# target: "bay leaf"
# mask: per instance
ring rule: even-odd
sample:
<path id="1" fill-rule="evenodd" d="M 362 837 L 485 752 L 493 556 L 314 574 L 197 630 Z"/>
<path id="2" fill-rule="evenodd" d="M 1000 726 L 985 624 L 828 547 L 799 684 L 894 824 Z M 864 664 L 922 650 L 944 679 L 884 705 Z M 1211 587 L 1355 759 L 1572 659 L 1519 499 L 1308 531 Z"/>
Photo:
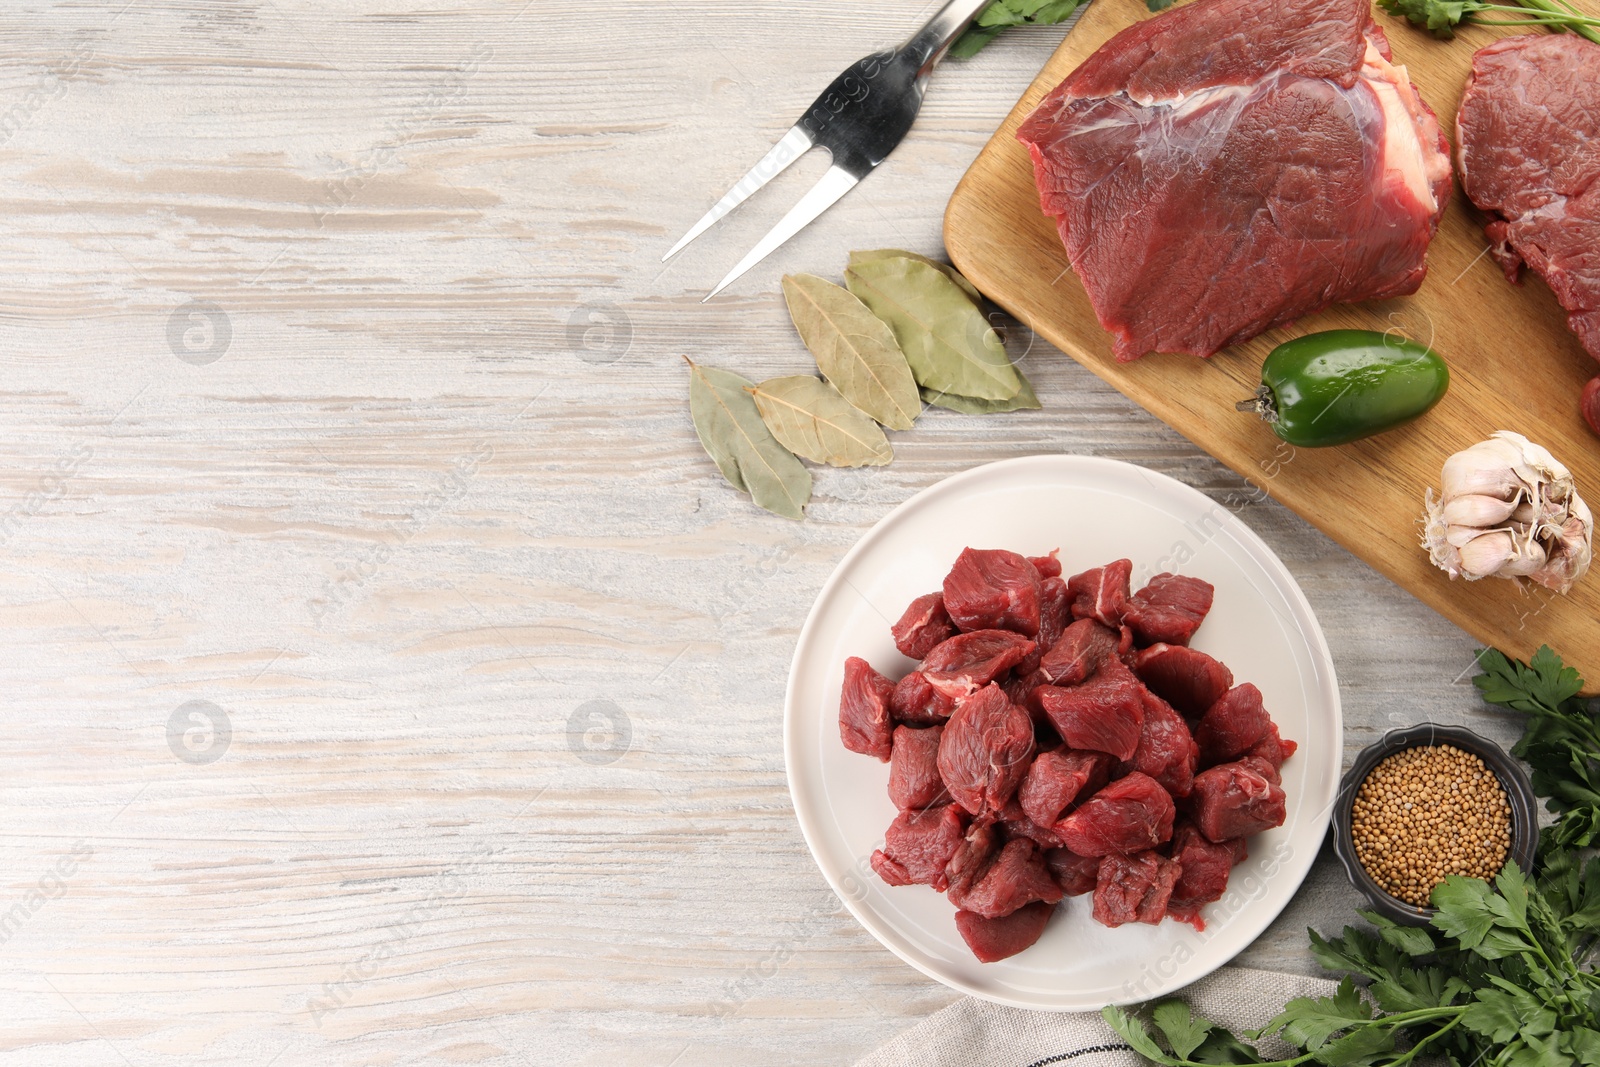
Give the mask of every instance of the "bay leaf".
<path id="1" fill-rule="evenodd" d="M 985 400 L 1006 400 L 1016 396 L 1022 387 L 998 336 L 980 310 L 955 283 L 935 268 L 903 257 L 864 261 L 846 269 L 845 276 L 849 290 L 889 325 L 906 358 L 919 385 L 936 391 Z"/>
<path id="2" fill-rule="evenodd" d="M 967 414 L 992 414 L 1017 410 L 1042 408 L 1030 382 L 1018 371 L 1021 387 L 1017 395 L 1009 399 L 997 401 L 973 398 L 922 388 L 920 392 L 922 399 L 928 404 Z"/>
<path id="3" fill-rule="evenodd" d="M 796 328 L 824 376 L 851 404 L 891 429 L 909 429 L 921 408 L 913 375 L 891 329 L 853 294 L 813 274 L 785 275 L 782 285 L 788 309 Z"/>
<path id="4" fill-rule="evenodd" d="M 851 404 L 831 385 L 811 375 L 800 375 L 768 379 L 752 389 L 751 393 L 762 418 L 779 443 L 805 459 L 840 467 L 855 467 L 887 464 L 893 459 L 893 451 L 878 424 Z"/>
<path id="5" fill-rule="evenodd" d="M 924 263 L 937 269 L 948 277 L 962 289 L 974 303 L 982 304 L 983 296 L 953 265 L 945 264 L 917 253 L 899 249 L 879 249 L 850 252 L 848 266 L 854 266 L 859 263 L 882 259 L 905 258 Z"/>
<path id="6" fill-rule="evenodd" d="M 695 429 L 705 450 L 733 486 L 750 494 L 756 504 L 779 515 L 795 519 L 803 518 L 803 508 L 811 495 L 811 474 L 797 458 L 777 441 L 765 425 L 749 391 L 754 384 L 732 372 L 697 364 L 685 357 L 690 369 L 690 410 Z"/>

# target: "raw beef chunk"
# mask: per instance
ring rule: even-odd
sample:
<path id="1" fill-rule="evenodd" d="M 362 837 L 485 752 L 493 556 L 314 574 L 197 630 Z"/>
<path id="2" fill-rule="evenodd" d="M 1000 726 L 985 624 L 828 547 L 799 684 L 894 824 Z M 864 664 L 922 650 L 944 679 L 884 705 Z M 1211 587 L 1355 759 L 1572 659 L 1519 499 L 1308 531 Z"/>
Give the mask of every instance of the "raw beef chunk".
<path id="1" fill-rule="evenodd" d="M 1226 666 L 1204 653 L 1182 646 L 1159 643 L 1135 654 L 1132 664 L 1133 671 L 1143 683 L 1187 718 L 1198 719 L 1233 685 L 1233 675 Z"/>
<path id="2" fill-rule="evenodd" d="M 1028 815 L 1021 805 L 1018 799 L 1014 796 L 999 815 L 998 821 L 1008 839 L 1022 837 L 1032 841 L 1042 849 L 1051 849 L 1063 847 L 1062 839 L 1050 826 L 1037 824 Z"/>
<path id="3" fill-rule="evenodd" d="M 1198 764 L 1200 751 L 1185 722 L 1170 705 L 1148 690 L 1141 690 L 1144 714 L 1138 747 L 1131 760 L 1122 765 L 1120 772 L 1135 770 L 1155 778 L 1175 799 L 1189 796 Z"/>
<path id="4" fill-rule="evenodd" d="M 1030 564 L 1034 566 L 1041 579 L 1059 577 L 1062 573 L 1062 568 L 1058 556 L 1059 549 L 1052 551 L 1049 555 L 1038 557 L 1027 557 Z"/>
<path id="5" fill-rule="evenodd" d="M 891 629 L 896 647 L 902 654 L 919 661 L 938 645 L 956 634 L 958 630 L 945 609 L 942 593 L 930 593 L 914 600 L 897 623 Z"/>
<path id="6" fill-rule="evenodd" d="M 937 769 L 937 756 L 942 726 L 921 729 L 899 726 L 894 729 L 888 788 L 889 796 L 900 810 L 925 808 L 949 799 Z"/>
<path id="7" fill-rule="evenodd" d="M 1122 615 L 1122 622 L 1130 627 L 1138 644 L 1145 646 L 1159 642 L 1185 646 L 1209 612 L 1213 602 L 1214 586 L 1199 579 L 1166 573 L 1155 575 L 1146 586 L 1130 597 Z"/>
<path id="8" fill-rule="evenodd" d="M 1123 559 L 1073 576 L 1068 584 L 1072 613 L 1076 619 L 1093 618 L 1113 628 L 1119 627 L 1121 613 L 1128 596 L 1132 566 L 1131 561 Z"/>
<path id="9" fill-rule="evenodd" d="M 1264 706 L 1262 694 L 1256 686 L 1247 682 L 1233 687 L 1211 706 L 1197 724 L 1194 735 L 1203 765 L 1210 766 L 1227 761 L 1241 755 L 1264 738 L 1273 724 Z"/>
<path id="10" fill-rule="evenodd" d="M 1120 640 L 1119 632 L 1090 617 L 1073 622 L 1066 628 L 1059 638 L 1041 658 L 1040 668 L 1049 678 L 1051 684 L 1066 686 L 1077 685 L 1095 673 L 1106 659 L 1117 651 Z"/>
<path id="11" fill-rule="evenodd" d="M 1093 900 L 1093 917 L 1103 925 L 1114 928 L 1129 922 L 1158 924 L 1165 915 L 1173 889 L 1181 873 L 1179 864 L 1151 850 L 1133 855 L 1109 855 L 1102 859 Z"/>
<path id="12" fill-rule="evenodd" d="M 1121 760 L 1131 759 L 1138 747 L 1143 720 L 1142 688 L 1119 659 L 1107 659 L 1090 681 L 1071 688 L 1051 686 L 1037 688 L 1029 699 L 1036 700 L 1057 732 L 1070 748 L 1105 752 Z"/>
<path id="13" fill-rule="evenodd" d="M 1059 576 L 1046 578 L 1041 581 L 1041 621 L 1035 649 L 1030 655 L 1019 662 L 1015 669 L 1018 675 L 1029 675 L 1039 668 L 1041 656 L 1058 641 L 1072 620 L 1066 583 Z"/>
<path id="14" fill-rule="evenodd" d="M 944 607 L 960 630 L 1007 629 L 1032 637 L 1038 635 L 1040 620 L 1040 576 L 1031 563 L 1016 553 L 1004 550 L 977 550 L 969 547 L 963 551 L 944 581 L 943 590 Z"/>
<path id="15" fill-rule="evenodd" d="M 1044 827 L 1052 827 L 1080 795 L 1086 797 L 1097 791 L 1108 782 L 1112 759 L 1100 752 L 1055 750 L 1037 755 L 1018 789 L 1018 801 L 1030 820 Z"/>
<path id="16" fill-rule="evenodd" d="M 957 805 L 944 805 L 920 811 L 902 811 L 885 834 L 885 847 L 874 852 L 870 860 L 872 868 L 890 885 L 926 884 L 941 892 L 948 887 L 946 868 L 964 842 L 965 817 Z"/>
<path id="17" fill-rule="evenodd" d="M 986 629 L 963 633 L 949 639 L 930 651 L 921 664 L 920 671 L 930 685 L 947 696 L 958 700 L 982 688 L 1014 666 L 1035 649 L 1032 640 L 1010 631 Z"/>
<path id="18" fill-rule="evenodd" d="M 1281 825 L 1286 817 L 1286 794 L 1264 771 L 1273 773 L 1269 765 L 1252 760 L 1222 764 L 1196 775 L 1190 801 L 1192 818 L 1202 833 L 1214 843 L 1245 837 Z M 1066 837 L 1070 847 L 1073 839 Z"/>
<path id="19" fill-rule="evenodd" d="M 1055 906 L 1041 901 L 1026 906 L 1001 919 L 986 919 L 972 912 L 960 911 L 956 912 L 956 925 L 965 942 L 980 962 L 991 963 L 1016 955 L 1036 943 L 1044 931 Z"/>
<path id="20" fill-rule="evenodd" d="M 846 749 L 885 761 L 889 760 L 892 744 L 892 727 L 888 705 L 895 686 L 877 672 L 863 659 L 852 657 L 846 660 L 840 705 L 840 734 Z"/>
<path id="21" fill-rule="evenodd" d="M 893 689 L 889 705 L 892 718 L 896 721 L 913 725 L 930 725 L 944 722 L 955 711 L 955 701 L 931 685 L 921 671 L 913 671 L 900 680 Z"/>
<path id="22" fill-rule="evenodd" d="M 1369 0 L 1288 0 L 1264 6 L 1252 0 L 1199 0 L 1138 22 L 1114 36 L 1052 91 L 1017 131 L 1032 155 L 1043 212 L 1055 217 L 1070 261 L 1121 362 L 1152 352 L 1186 352 L 1204 356 L 1337 303 L 1389 298 L 1416 292 L 1426 273 L 1426 253 L 1450 192 L 1450 161 L 1439 123 L 1391 56 L 1383 31 L 1372 24 Z"/>
<path id="23" fill-rule="evenodd" d="M 1016 673 L 1001 686 L 1013 703 L 1024 707 L 1034 716 L 1034 710 L 1029 704 L 1028 697 L 1038 686 L 1049 685 L 1048 680 L 1042 671 L 1036 671 L 1025 676 Z M 1035 717 L 1035 722 L 1042 721 L 1043 714 L 1041 710 Z"/>
<path id="24" fill-rule="evenodd" d="M 1099 790 L 1060 823 L 1058 829 L 1067 847 L 1081 856 L 1104 856 L 1115 853 L 1128 854 L 1152 848 L 1170 839 L 1176 810 L 1171 796 L 1153 778 L 1135 771 Z"/>
<path id="25" fill-rule="evenodd" d="M 948 887 L 958 894 L 964 893 L 974 885 L 986 870 L 991 859 L 1001 846 L 999 835 L 988 824 L 974 823 L 968 829 L 946 865 L 945 872 Z"/>
<path id="26" fill-rule="evenodd" d="M 1050 875 L 1035 844 L 1028 839 L 1014 839 L 1007 842 L 971 887 L 958 892 L 952 885 L 949 899 L 959 908 L 991 919 L 1005 916 L 1032 902 L 1039 901 L 1054 904 L 1062 898 L 1062 891 Z"/>
<path id="27" fill-rule="evenodd" d="M 1082 857 L 1065 848 L 1054 848 L 1045 853 L 1046 864 L 1065 896 L 1075 896 L 1092 892 L 1096 885 L 1101 859 L 1094 857 Z"/>
<path id="28" fill-rule="evenodd" d="M 1248 750 L 1247 756 L 1260 759 L 1276 768 L 1281 768 L 1282 764 L 1297 750 L 1297 742 L 1281 738 L 1277 726 L 1272 723 L 1264 737 Z"/>
<path id="29" fill-rule="evenodd" d="M 1281 785 L 1282 780 L 1279 766 L 1265 759 L 1258 757 L 1247 755 L 1234 762 L 1244 767 L 1251 769 L 1274 785 Z"/>
<path id="30" fill-rule="evenodd" d="M 1010 702 L 1001 688 L 992 684 L 963 701 L 944 728 L 937 757 L 939 772 L 953 798 L 973 815 L 996 814 L 1002 810 L 1024 776 L 1033 753 L 1034 731 L 1027 713 Z"/>
<path id="31" fill-rule="evenodd" d="M 1181 874 L 1173 889 L 1167 912 L 1175 919 L 1189 923 L 1202 932 L 1206 927 L 1199 913 L 1203 906 L 1220 899 L 1225 891 L 1232 867 L 1246 857 L 1246 846 L 1242 839 L 1215 844 L 1204 836 L 1193 823 L 1185 820 L 1175 828 L 1170 856 L 1181 866 Z"/>

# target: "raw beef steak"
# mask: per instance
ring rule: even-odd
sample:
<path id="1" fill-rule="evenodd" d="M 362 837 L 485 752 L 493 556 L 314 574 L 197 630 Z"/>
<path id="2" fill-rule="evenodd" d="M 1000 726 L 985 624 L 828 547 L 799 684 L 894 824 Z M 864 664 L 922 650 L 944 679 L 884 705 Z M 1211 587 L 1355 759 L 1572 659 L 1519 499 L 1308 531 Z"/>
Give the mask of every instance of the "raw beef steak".
<path id="1" fill-rule="evenodd" d="M 1197 0 L 1134 25 L 1113 37 L 1046 97 L 1017 133 L 1032 153 L 1043 211 L 1056 218 L 1070 260 L 1103 327 L 1115 334 L 1115 357 L 1126 362 L 1150 352 L 1189 352 L 1201 357 L 1339 302 L 1391 297 L 1416 292 L 1426 272 L 1425 255 L 1451 188 L 1448 149 L 1436 119 L 1392 59 L 1383 32 L 1371 23 L 1369 0 L 1291 0 L 1266 6 L 1250 0 Z"/>
<path id="2" fill-rule="evenodd" d="M 1474 204 L 1495 217 L 1486 227 L 1492 252 L 1511 281 L 1517 282 L 1524 263 L 1542 276 L 1569 315 L 1568 322 L 1590 354 L 1600 360 L 1600 46 L 1572 34 L 1541 34 L 1503 38 L 1477 51 L 1457 119 L 1462 186 Z"/>

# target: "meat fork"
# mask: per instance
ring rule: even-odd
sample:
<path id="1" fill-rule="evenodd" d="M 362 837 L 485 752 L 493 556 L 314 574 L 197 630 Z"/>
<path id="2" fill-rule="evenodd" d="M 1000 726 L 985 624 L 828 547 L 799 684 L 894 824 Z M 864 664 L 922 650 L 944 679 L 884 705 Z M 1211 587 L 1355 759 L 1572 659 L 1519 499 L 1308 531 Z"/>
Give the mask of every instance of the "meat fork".
<path id="1" fill-rule="evenodd" d="M 990 0 L 949 0 L 926 24 L 902 44 L 873 53 L 849 67 L 830 84 L 785 136 L 662 257 L 665 262 L 757 191 L 812 147 L 819 146 L 830 152 L 832 165 L 822 178 L 704 299 L 709 300 L 787 241 L 845 195 L 887 157 L 909 131 L 920 108 L 929 76 L 949 48 Z"/>

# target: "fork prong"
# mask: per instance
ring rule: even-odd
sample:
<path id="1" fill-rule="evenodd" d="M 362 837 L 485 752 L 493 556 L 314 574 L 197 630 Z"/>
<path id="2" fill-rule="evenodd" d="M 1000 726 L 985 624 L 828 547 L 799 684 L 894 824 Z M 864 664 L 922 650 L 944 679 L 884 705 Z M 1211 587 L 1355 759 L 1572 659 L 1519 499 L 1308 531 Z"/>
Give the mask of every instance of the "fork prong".
<path id="1" fill-rule="evenodd" d="M 831 167 L 819 181 L 725 278 L 703 299 L 702 303 L 712 298 L 814 220 L 859 183 L 860 179 L 840 166 L 836 165 Z"/>
<path id="2" fill-rule="evenodd" d="M 662 258 L 663 263 L 732 211 L 813 146 L 813 139 L 797 124 L 789 130 L 760 161 L 679 240 Z"/>

